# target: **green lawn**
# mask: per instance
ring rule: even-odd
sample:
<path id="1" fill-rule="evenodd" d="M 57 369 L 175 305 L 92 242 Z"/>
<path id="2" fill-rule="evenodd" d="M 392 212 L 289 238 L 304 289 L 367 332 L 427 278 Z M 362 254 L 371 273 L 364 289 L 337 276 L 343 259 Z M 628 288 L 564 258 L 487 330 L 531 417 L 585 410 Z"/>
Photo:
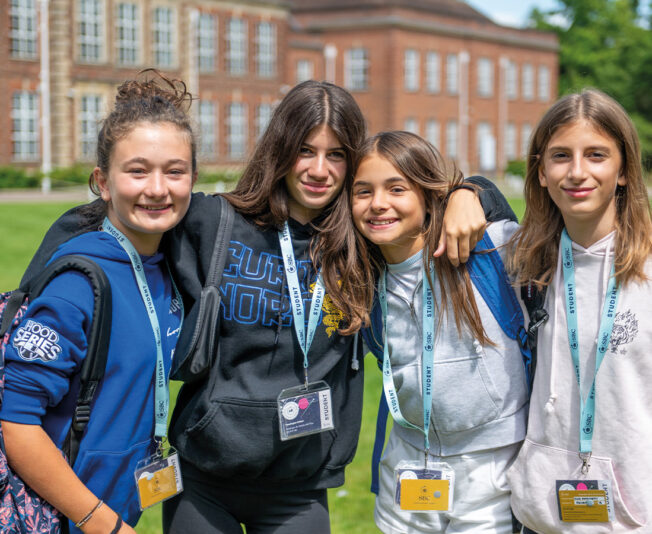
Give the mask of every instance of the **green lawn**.
<path id="1" fill-rule="evenodd" d="M 373 522 L 373 495 L 369 492 L 370 476 L 370 459 L 375 429 L 375 416 L 382 387 L 381 375 L 372 357 L 368 355 L 366 359 L 366 367 L 365 392 L 362 430 L 357 454 L 353 462 L 347 469 L 345 486 L 329 491 L 329 501 L 333 534 L 369 534 L 377 531 Z M 56 218 L 74 204 L 0 204 L 0 225 L 3 235 L 3 244 L 0 256 L 0 291 L 5 291 L 16 287 L 22 274 L 48 227 Z M 160 534 L 160 507 L 156 506 L 145 512 L 136 529 L 139 534 Z M 524 203 L 521 199 L 510 202 L 517 215 L 521 217 L 524 210 Z M 172 396 L 176 397 L 179 383 L 172 383 Z"/>

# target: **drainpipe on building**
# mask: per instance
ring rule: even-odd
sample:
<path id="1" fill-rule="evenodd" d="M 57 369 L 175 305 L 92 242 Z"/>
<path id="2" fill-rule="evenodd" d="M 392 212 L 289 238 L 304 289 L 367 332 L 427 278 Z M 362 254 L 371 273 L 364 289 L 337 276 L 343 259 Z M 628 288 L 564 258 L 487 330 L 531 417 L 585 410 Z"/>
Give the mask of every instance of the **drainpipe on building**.
<path id="1" fill-rule="evenodd" d="M 458 149 L 460 169 L 465 176 L 469 175 L 470 170 L 468 148 L 468 135 L 470 119 L 469 114 L 469 83 L 468 68 L 470 57 L 468 51 L 462 51 L 458 53 L 459 61 L 459 70 L 458 74 L 459 78 L 459 106 L 458 110 L 460 129 L 458 140 L 459 145 Z"/>
<path id="2" fill-rule="evenodd" d="M 52 169 L 51 150 L 50 98 L 50 71 L 49 48 L 49 0 L 40 0 L 40 32 L 41 36 L 40 49 L 40 83 L 42 150 L 42 169 L 43 177 L 41 185 L 42 192 L 45 194 L 49 193 L 51 189 L 51 181 L 50 174 Z"/>
<path id="3" fill-rule="evenodd" d="M 498 134 L 499 166 L 500 164 L 499 172 L 504 175 L 507 167 L 506 133 L 508 114 L 507 87 L 506 79 L 509 60 L 504 56 L 499 57 L 499 74 L 498 97 Z"/>
<path id="4" fill-rule="evenodd" d="M 324 48 L 325 68 L 325 80 L 336 84 L 336 65 L 337 49 L 335 45 L 331 44 L 327 44 Z"/>
<path id="5" fill-rule="evenodd" d="M 188 44 L 187 48 L 188 58 L 188 88 L 193 97 L 199 99 L 199 71 L 197 47 L 197 36 L 199 32 L 199 11 L 195 8 L 189 8 L 189 19 Z M 199 121 L 198 101 L 196 105 L 191 106 L 191 113 L 196 123 Z"/>

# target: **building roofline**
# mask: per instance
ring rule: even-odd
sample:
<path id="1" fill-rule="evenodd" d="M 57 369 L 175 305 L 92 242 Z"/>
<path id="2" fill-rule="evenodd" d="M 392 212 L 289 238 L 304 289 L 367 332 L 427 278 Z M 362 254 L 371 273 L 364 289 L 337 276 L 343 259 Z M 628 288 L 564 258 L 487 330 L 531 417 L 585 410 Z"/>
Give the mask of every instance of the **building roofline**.
<path id="1" fill-rule="evenodd" d="M 559 44 L 554 34 L 537 30 L 512 28 L 495 24 L 485 28 L 471 27 L 460 24 L 411 19 L 400 15 L 378 15 L 361 19 L 346 17 L 339 17 L 326 20 L 314 20 L 301 25 L 301 31 L 318 32 L 341 30 L 367 29 L 383 27 L 390 27 L 408 30 L 413 30 L 455 37 L 475 39 L 509 45 L 555 52 L 559 52 Z M 544 38 L 544 36 L 554 37 L 554 41 L 549 38 Z"/>

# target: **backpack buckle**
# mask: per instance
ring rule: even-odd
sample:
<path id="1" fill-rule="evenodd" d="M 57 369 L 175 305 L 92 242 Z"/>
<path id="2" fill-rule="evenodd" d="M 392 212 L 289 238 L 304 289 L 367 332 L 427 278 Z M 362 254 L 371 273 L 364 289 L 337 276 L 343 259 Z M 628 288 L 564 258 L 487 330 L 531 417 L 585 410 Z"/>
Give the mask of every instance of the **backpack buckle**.
<path id="1" fill-rule="evenodd" d="M 72 423 L 72 427 L 77 431 L 83 431 L 86 425 L 90 419 L 90 411 L 91 413 L 90 405 L 77 405 L 75 410 Z"/>

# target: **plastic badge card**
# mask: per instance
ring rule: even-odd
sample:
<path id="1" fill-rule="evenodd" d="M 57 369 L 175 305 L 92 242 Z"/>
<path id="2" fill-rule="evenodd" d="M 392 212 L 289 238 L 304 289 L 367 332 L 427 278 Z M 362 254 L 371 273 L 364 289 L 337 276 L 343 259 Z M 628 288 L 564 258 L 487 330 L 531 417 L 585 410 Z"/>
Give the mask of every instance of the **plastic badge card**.
<path id="1" fill-rule="evenodd" d="M 278 409 L 281 440 L 285 441 L 290 439 L 334 429 L 334 426 L 330 387 L 323 381 L 286 389 L 282 391 L 278 398 Z"/>
<path id="2" fill-rule="evenodd" d="M 182 492 L 183 486 L 178 455 L 174 447 L 162 452 L 158 452 L 150 457 L 140 461 L 137 465 L 135 476 L 139 497 L 140 509 L 143 510 L 168 499 Z"/>
<path id="3" fill-rule="evenodd" d="M 414 512 L 443 512 L 452 511 L 453 503 L 454 472 L 447 463 L 429 463 L 425 469 L 423 462 L 401 461 L 395 469 L 396 484 L 395 505 L 399 510 Z"/>
<path id="4" fill-rule="evenodd" d="M 614 514 L 610 480 L 556 480 L 556 486 L 560 518 L 563 522 L 607 522 L 613 520 Z"/>

